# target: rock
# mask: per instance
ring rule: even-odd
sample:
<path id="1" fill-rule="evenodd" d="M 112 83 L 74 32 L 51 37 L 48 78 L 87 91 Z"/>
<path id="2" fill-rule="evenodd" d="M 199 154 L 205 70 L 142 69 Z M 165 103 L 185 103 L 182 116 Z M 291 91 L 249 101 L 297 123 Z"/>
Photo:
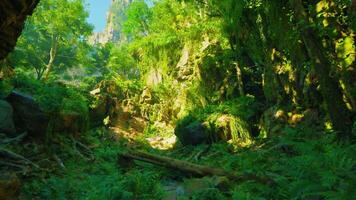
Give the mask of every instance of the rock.
<path id="1" fill-rule="evenodd" d="M 40 137 L 44 137 L 46 134 L 49 121 L 49 118 L 39 106 L 33 98 L 15 91 L 13 91 L 7 98 L 8 102 L 10 102 L 14 109 L 14 120 L 16 127 L 27 131 L 30 136 Z"/>
<path id="2" fill-rule="evenodd" d="M 183 145 L 196 145 L 206 143 L 210 141 L 210 136 L 208 128 L 203 122 L 201 122 L 193 117 L 189 116 L 178 122 L 174 132 L 175 134 Z"/>
<path id="3" fill-rule="evenodd" d="M 222 140 L 227 141 L 231 140 L 236 142 L 237 141 L 241 142 L 250 143 L 252 138 L 251 137 L 250 129 L 247 123 L 247 122 L 236 116 L 225 114 L 220 114 L 216 116 L 213 115 L 211 118 L 213 119 L 207 119 L 211 122 L 210 123 L 214 125 L 214 131 L 217 136 L 217 138 Z"/>
<path id="4" fill-rule="evenodd" d="M 201 120 L 199 120 L 194 117 L 189 115 L 178 122 L 174 132 L 175 134 L 183 145 L 195 145 L 207 143 L 211 143 L 223 140 L 223 141 L 227 141 L 231 140 L 235 142 L 242 142 L 248 145 L 251 141 L 251 137 L 250 129 L 247 122 L 236 116 L 225 114 L 210 114 L 212 115 L 207 115 L 207 117 Z"/>
<path id="5" fill-rule="evenodd" d="M 3 100 L 0 100 L 0 132 L 2 133 L 9 134 L 13 134 L 16 132 L 13 120 L 13 109 L 11 105 L 7 102 Z"/>

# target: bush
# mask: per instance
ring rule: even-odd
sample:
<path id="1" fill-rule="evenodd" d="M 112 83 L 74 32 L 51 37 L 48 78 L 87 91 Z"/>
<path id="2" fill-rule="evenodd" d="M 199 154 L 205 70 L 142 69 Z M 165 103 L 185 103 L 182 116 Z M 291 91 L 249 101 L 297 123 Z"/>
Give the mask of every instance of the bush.
<path id="1" fill-rule="evenodd" d="M 15 89 L 32 96 L 38 103 L 41 109 L 51 117 L 50 124 L 53 131 L 80 132 L 85 131 L 88 126 L 88 117 L 89 113 L 88 109 L 89 107 L 87 98 L 76 88 L 71 87 L 58 82 L 57 83 L 53 82 L 45 83 L 31 78 L 30 77 L 20 73 L 14 78 L 13 82 Z"/>

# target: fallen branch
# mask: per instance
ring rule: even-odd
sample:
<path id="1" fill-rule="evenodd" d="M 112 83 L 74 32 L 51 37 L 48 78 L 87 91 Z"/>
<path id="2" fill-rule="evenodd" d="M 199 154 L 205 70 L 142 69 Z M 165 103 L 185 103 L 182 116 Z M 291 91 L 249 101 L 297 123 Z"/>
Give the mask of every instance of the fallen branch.
<path id="1" fill-rule="evenodd" d="M 0 165 L 12 167 L 18 168 L 24 171 L 25 171 L 25 169 L 26 167 L 22 165 L 17 164 L 9 162 L 7 162 L 0 160 Z"/>
<path id="2" fill-rule="evenodd" d="M 270 184 L 274 182 L 271 179 L 257 176 L 252 174 L 239 175 L 239 176 L 219 168 L 215 168 L 196 164 L 190 162 L 184 161 L 162 156 L 151 154 L 145 152 L 132 150 L 128 150 L 127 152 L 121 153 L 119 155 L 119 160 L 132 159 L 141 161 L 146 162 L 157 165 L 185 172 L 187 172 L 196 176 L 223 176 L 228 178 L 228 179 L 241 182 L 244 181 L 252 180 L 266 184 Z"/>
<path id="3" fill-rule="evenodd" d="M 21 155 L 15 153 L 11 151 L 4 149 L 0 149 L 0 156 L 11 158 L 16 160 L 20 160 L 25 162 L 25 163 L 29 164 L 38 169 L 41 169 L 38 165 L 26 158 Z"/>
<path id="4" fill-rule="evenodd" d="M 0 142 L 1 145 L 6 144 L 12 143 L 14 142 L 18 142 L 22 141 L 22 140 L 27 134 L 27 132 L 25 132 L 13 138 L 6 139 Z"/>
<path id="5" fill-rule="evenodd" d="M 64 164 L 60 158 L 55 154 L 54 153 L 53 157 L 61 168 L 65 170 L 66 168 Z"/>
<path id="6" fill-rule="evenodd" d="M 73 142 L 73 146 L 75 150 L 78 154 L 80 156 L 84 159 L 94 160 L 95 159 L 92 151 L 89 147 L 80 142 L 72 137 L 73 138 L 71 138 Z M 77 146 L 82 149 L 83 153 L 80 152 L 82 151 L 78 149 Z M 86 155 L 83 155 L 84 154 Z"/>

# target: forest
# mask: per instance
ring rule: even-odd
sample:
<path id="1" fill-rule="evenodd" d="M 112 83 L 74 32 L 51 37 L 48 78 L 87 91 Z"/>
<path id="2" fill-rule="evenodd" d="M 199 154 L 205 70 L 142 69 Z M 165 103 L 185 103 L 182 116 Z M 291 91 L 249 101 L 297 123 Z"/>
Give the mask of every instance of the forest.
<path id="1" fill-rule="evenodd" d="M 108 16 L 107 33 L 94 33 L 92 24 L 88 22 L 89 14 L 87 0 L 30 0 L 39 3 L 26 21 L 13 50 L 3 48 L 4 38 L 0 36 L 0 93 L 0 200 L 28 199 L 49 200 L 157 200 L 230 200 L 293 199 L 297 200 L 356 199 L 356 81 L 355 60 L 356 0 L 272 0 L 112 0 Z M 7 10 L 11 4 L 0 3 L 0 11 Z M 4 15 L 0 12 L 0 33 L 3 26 Z M 10 52 L 3 60 L 3 50 Z"/>

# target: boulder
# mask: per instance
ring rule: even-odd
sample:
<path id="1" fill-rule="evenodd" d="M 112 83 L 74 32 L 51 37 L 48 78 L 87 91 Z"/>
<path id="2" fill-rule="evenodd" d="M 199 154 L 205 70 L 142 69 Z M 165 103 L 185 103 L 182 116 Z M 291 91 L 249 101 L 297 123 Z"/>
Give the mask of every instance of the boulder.
<path id="1" fill-rule="evenodd" d="M 14 109 L 14 120 L 16 127 L 22 130 L 26 130 L 30 136 L 39 137 L 44 137 L 46 134 L 49 121 L 49 118 L 34 99 L 30 96 L 25 95 L 15 91 L 14 91 L 7 97 L 7 101 L 11 103 L 11 104 Z"/>
<path id="2" fill-rule="evenodd" d="M 216 113 L 208 115 L 204 118 L 198 119 L 192 115 L 188 115 L 178 122 L 175 128 L 175 134 L 183 145 L 195 145 L 207 143 L 213 143 L 219 141 L 229 141 L 238 142 L 246 144 L 251 144 L 251 137 L 250 129 L 247 123 L 243 120 L 237 116 Z"/>
<path id="3" fill-rule="evenodd" d="M 184 118 L 180 121 L 177 124 L 174 131 L 175 134 L 183 145 L 196 145 L 200 144 L 207 143 L 211 140 L 208 127 L 202 122 L 194 118 L 194 117 L 189 116 Z"/>
<path id="4" fill-rule="evenodd" d="M 0 100 L 0 133 L 10 134 L 14 134 L 16 132 L 13 119 L 13 109 L 11 105 L 7 102 L 3 100 Z"/>

